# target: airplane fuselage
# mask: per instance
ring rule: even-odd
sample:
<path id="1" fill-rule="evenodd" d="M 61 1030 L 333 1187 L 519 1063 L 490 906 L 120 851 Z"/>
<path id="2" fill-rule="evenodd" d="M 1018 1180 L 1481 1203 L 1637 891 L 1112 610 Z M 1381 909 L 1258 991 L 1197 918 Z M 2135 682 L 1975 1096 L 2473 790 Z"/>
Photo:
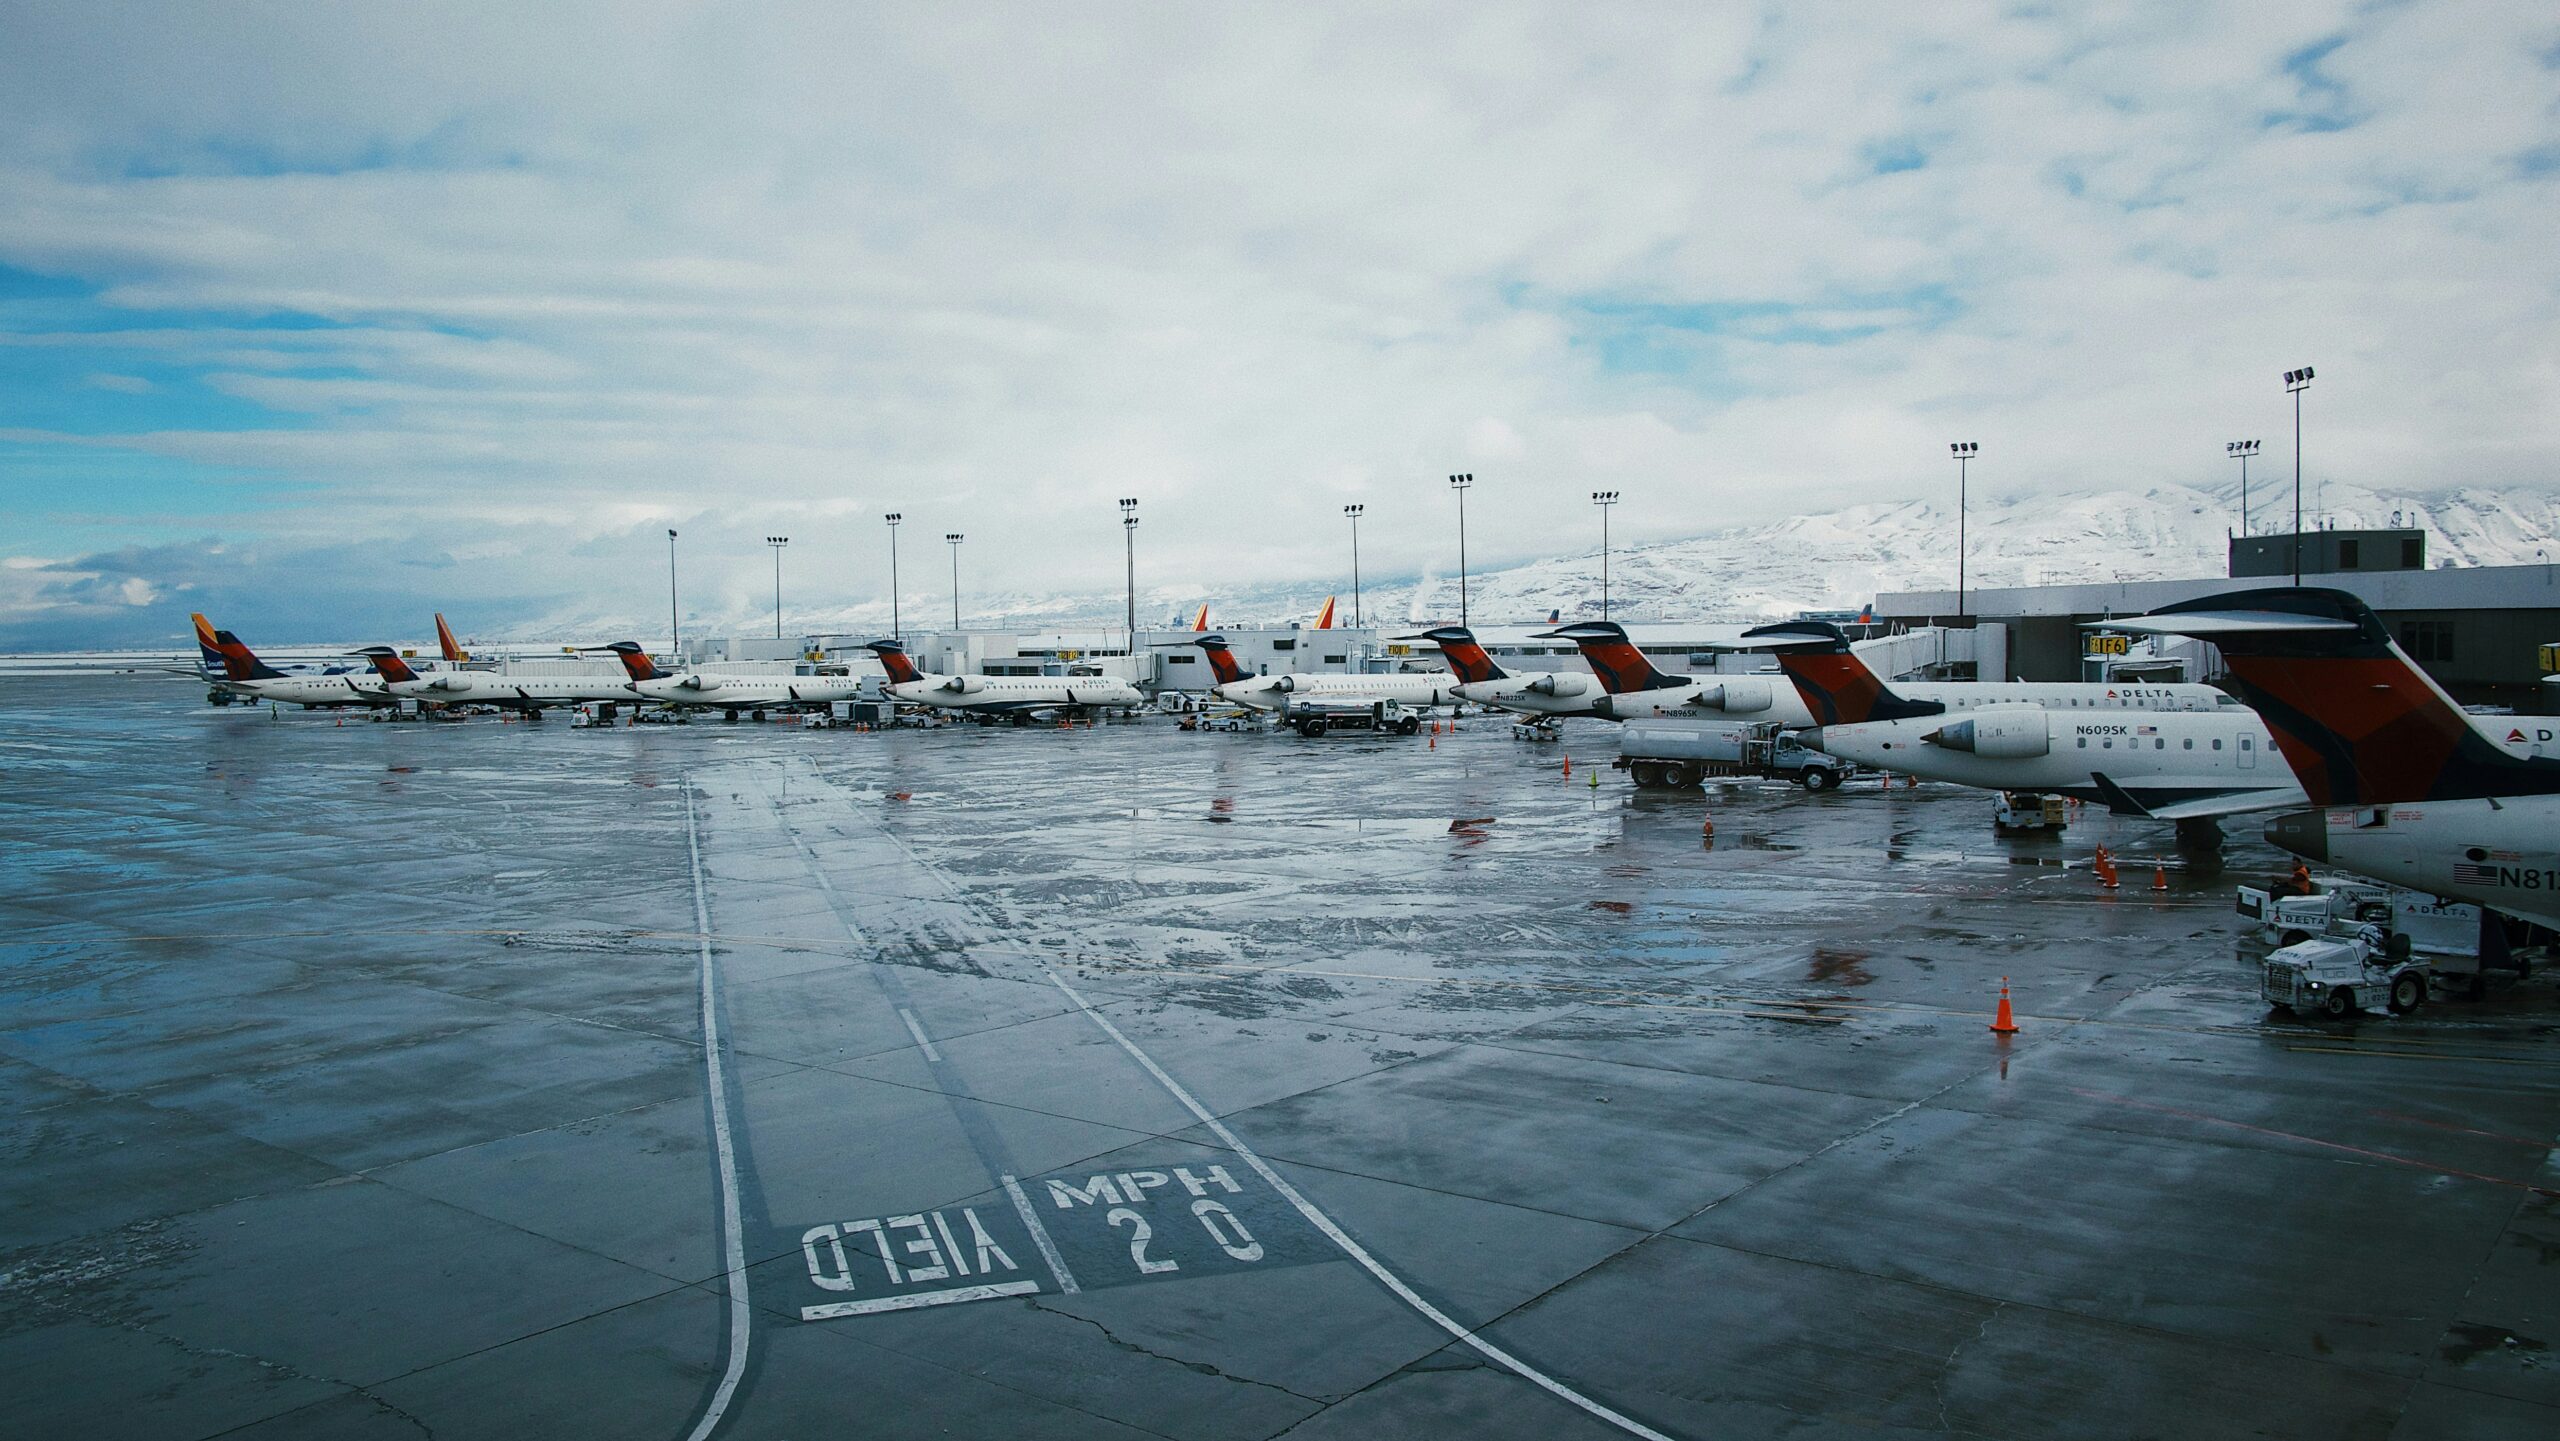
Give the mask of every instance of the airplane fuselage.
<path id="1" fill-rule="evenodd" d="M 2271 819 L 2264 834 L 2271 843 L 2308 860 L 2328 863 L 2383 882 L 2471 903 L 2560 929 L 2560 795 L 2408 803 L 2364 807 L 2314 809 Z"/>
<path id="2" fill-rule="evenodd" d="M 791 709 L 852 700 L 858 697 L 862 684 L 860 678 L 834 676 L 741 677 L 693 673 L 628 683 L 627 692 L 658 704 L 680 708 L 713 708 L 731 711 Z"/>
<path id="3" fill-rule="evenodd" d="M 286 676 L 242 681 L 214 680 L 209 684 L 253 702 L 288 703 L 308 708 L 335 708 L 351 706 L 385 707 L 397 704 L 380 677 L 369 672 L 323 676 Z"/>
<path id="4" fill-rule="evenodd" d="M 1910 719 L 1815 728 L 1805 732 L 1805 744 L 1863 766 L 1986 789 L 2056 793 L 2118 807 L 2128 797 L 2146 809 L 2189 817 L 2301 806 L 2309 801 L 2257 714 L 2228 704 L 2214 710 L 2093 713 L 2011 704 Z"/>
<path id="5" fill-rule="evenodd" d="M 1992 706 L 2031 705 L 2058 712 L 2115 711 L 2206 711 L 2233 705 L 2231 697 L 2213 686 L 2188 683 L 1984 682 L 1894 682 L 1893 693 L 1907 700 L 1940 703 L 1953 712 Z M 1782 675 L 1704 676 L 1691 683 L 1661 690 L 1633 691 L 1609 697 L 1599 713 L 1621 719 L 1710 711 L 1788 727 L 1814 726 L 1815 719 L 1795 685 Z"/>
<path id="6" fill-rule="evenodd" d="M 388 684 L 391 695 L 436 706 L 485 705 L 517 711 L 570 706 L 591 702 L 628 702 L 640 698 L 628 682 L 601 676 L 554 678 L 511 677 L 486 672 L 448 671 Z"/>
<path id="7" fill-rule="evenodd" d="M 1571 672 L 1556 672 L 1531 675 L 1510 675 L 1499 679 L 1461 683 L 1453 688 L 1453 695 L 1470 703 L 1528 715 L 1555 717 L 1599 714 L 1598 703 L 1607 698 L 1596 676 Z"/>
<path id="8" fill-rule="evenodd" d="M 1049 676 L 925 675 L 909 681 L 888 685 L 885 692 L 897 701 L 948 710 L 977 713 L 1012 714 L 1048 710 L 1132 709 L 1145 705 L 1145 697 L 1130 683 L 1110 676 Z"/>
<path id="9" fill-rule="evenodd" d="M 1408 707 L 1425 708 L 1448 704 L 1458 696 L 1456 679 L 1445 671 L 1418 674 L 1373 675 L 1329 673 L 1295 673 L 1273 676 L 1251 676 L 1219 684 L 1212 692 L 1225 701 L 1256 710 L 1277 712 L 1297 701 L 1368 701 L 1391 700 Z"/>

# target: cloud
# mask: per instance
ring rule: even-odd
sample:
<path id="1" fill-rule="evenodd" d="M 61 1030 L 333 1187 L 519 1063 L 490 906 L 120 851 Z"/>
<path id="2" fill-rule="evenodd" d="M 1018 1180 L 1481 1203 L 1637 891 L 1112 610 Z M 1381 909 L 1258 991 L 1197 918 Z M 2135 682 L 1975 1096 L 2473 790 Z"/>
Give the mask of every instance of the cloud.
<path id="1" fill-rule="evenodd" d="M 1480 564 L 1576 544 L 1588 488 L 1622 489 L 1617 535 L 1658 539 L 1855 500 L 1938 494 L 1946 439 L 1982 440 L 1981 489 L 2198 478 L 2231 436 L 2279 431 L 2282 369 L 2315 361 L 2308 463 L 2365 485 L 2548 484 L 2560 451 L 2552 215 L 2560 32 L 2535 4 L 2379 8 L 2342 3 L 2211 12 L 1944 7 L 1755 13 L 1689 6 L 1201 7 L 497 7 L 475 11 L 45 8 L 20 17 L 0 71 L 0 446 L 83 483 L 5 492 L 27 554 L 136 557 L 159 594 L 209 582 L 176 554 L 211 532 L 247 617 L 295 626 L 425 601 L 410 555 L 446 555 L 445 599 L 542 616 L 650 612 L 666 525 L 678 526 L 715 624 L 753 617 L 764 533 L 788 533 L 804 593 L 848 604 L 884 594 L 887 509 L 919 536 L 966 530 L 971 570 L 1013 591 L 1115 586 L 1119 495 L 1142 498 L 1141 579 L 1179 586 L 1347 571 L 1340 502 L 1365 502 L 1364 555 L 1412 573 L 1455 561 L 1445 473 L 1473 466 L 1469 544 Z M 58 634 L 123 623 L 97 595 L 58 587 L 0 598 L 7 624 Z M 315 556 L 309 583 L 246 585 L 243 556 Z"/>

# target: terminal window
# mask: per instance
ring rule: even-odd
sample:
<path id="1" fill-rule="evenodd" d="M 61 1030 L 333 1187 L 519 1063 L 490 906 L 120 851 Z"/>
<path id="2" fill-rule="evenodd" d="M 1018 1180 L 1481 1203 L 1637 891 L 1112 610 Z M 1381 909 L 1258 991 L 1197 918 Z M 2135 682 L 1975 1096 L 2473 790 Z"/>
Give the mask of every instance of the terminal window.
<path id="1" fill-rule="evenodd" d="M 2398 636 L 2401 647 L 2414 660 L 2420 662 L 2451 662 L 2454 658 L 2454 641 L 2452 624 L 2447 621 L 2411 621 L 2401 623 Z"/>

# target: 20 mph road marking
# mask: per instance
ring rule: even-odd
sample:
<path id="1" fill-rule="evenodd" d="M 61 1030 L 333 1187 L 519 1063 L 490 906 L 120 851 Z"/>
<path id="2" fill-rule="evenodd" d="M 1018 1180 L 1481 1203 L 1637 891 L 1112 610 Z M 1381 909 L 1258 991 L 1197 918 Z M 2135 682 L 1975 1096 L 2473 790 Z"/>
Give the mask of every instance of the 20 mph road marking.
<path id="1" fill-rule="evenodd" d="M 700 1003 L 709 1100 L 720 1179 L 729 1317 L 728 1366 L 688 1441 L 705 1441 L 719 1426 L 745 1372 L 751 1333 L 749 1302 L 737 1173 L 722 1060 L 722 1047 L 716 1007 L 716 980 L 694 798 L 689 785 L 686 794 L 687 831 L 699 948 Z"/>

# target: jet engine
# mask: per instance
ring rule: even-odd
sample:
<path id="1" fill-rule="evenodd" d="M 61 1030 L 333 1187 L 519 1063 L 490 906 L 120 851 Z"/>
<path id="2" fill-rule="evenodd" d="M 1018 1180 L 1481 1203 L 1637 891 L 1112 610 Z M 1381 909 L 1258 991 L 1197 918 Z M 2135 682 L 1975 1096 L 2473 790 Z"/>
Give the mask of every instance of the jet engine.
<path id="1" fill-rule="evenodd" d="M 1987 759 L 2022 759 L 2046 756 L 2050 750 L 2050 724 L 2048 715 L 2042 709 L 2022 708 L 2014 710 L 1981 712 L 1923 736 L 1924 741 L 1951 750 L 1970 752 Z"/>
<path id="2" fill-rule="evenodd" d="M 1701 689 L 1693 703 L 1705 709 L 1717 709 L 1734 714 L 1748 714 L 1770 709 L 1776 701 L 1771 683 L 1761 680 L 1739 680 Z"/>
<path id="3" fill-rule="evenodd" d="M 469 682 L 461 676 L 448 674 L 435 678 L 428 683 L 428 688 L 438 692 L 450 693 L 469 689 Z"/>
<path id="4" fill-rule="evenodd" d="M 984 692 L 987 686 L 983 679 L 975 676 L 956 676 L 945 682 L 943 690 L 965 696 L 974 695 Z"/>
<path id="5" fill-rule="evenodd" d="M 1273 680 L 1272 687 L 1284 693 L 1292 693 L 1297 689 L 1295 675 L 1285 674 Z"/>
<path id="6" fill-rule="evenodd" d="M 1530 681 L 1524 689 L 1530 693 L 1557 699 L 1576 699 L 1593 693 L 1597 687 L 1593 677 L 1560 672 L 1546 674 Z"/>

